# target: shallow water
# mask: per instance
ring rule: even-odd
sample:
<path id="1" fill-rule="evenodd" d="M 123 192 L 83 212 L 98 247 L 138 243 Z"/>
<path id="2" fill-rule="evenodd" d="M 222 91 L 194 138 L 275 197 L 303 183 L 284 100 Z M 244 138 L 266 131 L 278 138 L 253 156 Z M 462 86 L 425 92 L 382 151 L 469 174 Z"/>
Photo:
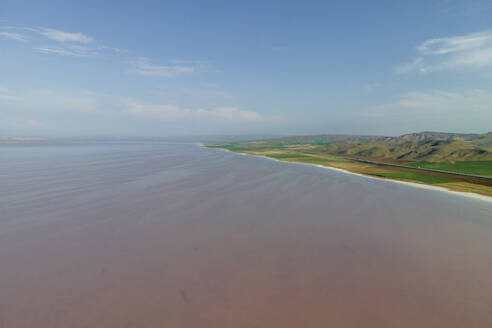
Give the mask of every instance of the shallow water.
<path id="1" fill-rule="evenodd" d="M 56 327 L 214 327 L 492 327 L 492 203 L 442 192 L 361 177 L 312 166 L 284 163 L 190 145 L 136 144 L 0 145 L 0 328 Z"/>

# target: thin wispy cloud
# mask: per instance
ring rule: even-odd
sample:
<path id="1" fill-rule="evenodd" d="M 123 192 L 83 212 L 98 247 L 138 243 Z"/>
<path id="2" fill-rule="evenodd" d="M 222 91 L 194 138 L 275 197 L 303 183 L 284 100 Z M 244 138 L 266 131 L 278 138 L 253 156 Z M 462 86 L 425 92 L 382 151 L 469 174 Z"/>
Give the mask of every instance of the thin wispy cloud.
<path id="1" fill-rule="evenodd" d="M 74 45 L 62 46 L 58 46 L 44 46 L 34 47 L 35 51 L 45 54 L 54 54 L 67 56 L 82 57 L 94 57 L 99 55 L 98 49 L 93 47 L 78 46 Z"/>
<path id="2" fill-rule="evenodd" d="M 431 39 L 424 42 L 416 49 L 423 55 L 439 55 L 473 50 L 478 49 L 489 44 L 492 38 L 492 32 L 481 32 L 479 33 L 475 33 L 462 36 L 458 36 L 452 37 Z"/>
<path id="3" fill-rule="evenodd" d="M 1 37 L 17 41 L 26 41 L 26 39 L 24 35 L 19 33 L 7 32 L 0 32 L 0 37 Z"/>
<path id="4" fill-rule="evenodd" d="M 180 75 L 192 73 L 196 71 L 196 66 L 190 65 L 181 64 L 159 65 L 153 64 L 146 58 L 140 58 L 130 62 L 132 64 L 133 68 L 129 70 L 129 73 L 137 74 L 147 76 L 175 77 Z"/>
<path id="5" fill-rule="evenodd" d="M 0 103 L 8 104 L 14 102 L 21 108 L 38 109 L 40 113 L 54 112 L 59 113 L 84 113 L 88 115 L 107 115 L 115 117 L 120 115 L 137 117 L 144 120 L 159 120 L 163 122 L 169 121 L 174 122 L 179 121 L 183 122 L 190 121 L 200 122 L 233 123 L 241 124 L 246 123 L 261 123 L 266 120 L 257 112 L 238 108 L 234 106 L 218 106 L 206 108 L 202 107 L 182 106 L 165 103 L 149 103 L 139 99 L 129 98 L 101 93 L 88 90 L 83 90 L 75 92 L 58 92 L 53 90 L 35 89 L 10 89 L 4 86 L 0 86 Z"/>
<path id="6" fill-rule="evenodd" d="M 41 36 L 47 39 L 52 40 L 58 42 L 70 42 L 87 43 L 91 43 L 95 42 L 94 38 L 80 32 L 69 32 L 51 28 L 36 27 L 18 26 L 7 25 L 5 26 L 0 26 L 0 30 L 5 30 L 16 31 L 16 33 L 12 32 L 9 33 L 16 34 L 21 34 L 18 32 L 31 33 L 36 34 Z"/>
<path id="7" fill-rule="evenodd" d="M 37 32 L 47 38 L 59 42 L 70 42 L 87 43 L 91 43 L 95 40 L 91 37 L 79 32 L 73 33 L 54 29 L 46 28 L 38 29 Z"/>
<path id="8" fill-rule="evenodd" d="M 117 53 L 121 53 L 120 49 L 100 44 L 96 42 L 94 37 L 85 34 L 80 32 L 70 32 L 49 28 L 39 28 L 10 26 L 2 26 L 0 29 L 0 37 L 8 38 L 19 41 L 28 41 L 25 35 L 29 35 L 29 42 L 33 45 L 32 49 L 38 53 L 78 57 L 96 57 L 104 54 Z"/>
<path id="9" fill-rule="evenodd" d="M 122 55 L 125 53 L 118 48 L 100 44 L 92 36 L 79 32 L 70 32 L 52 28 L 8 26 L 0 26 L 0 37 L 12 39 L 19 41 L 27 41 L 25 34 L 30 36 L 29 41 L 32 45 L 32 49 L 36 52 L 45 55 L 52 55 L 84 58 L 93 57 L 112 56 L 116 54 Z M 152 63 L 145 57 L 139 57 L 136 59 L 125 60 L 133 67 L 128 70 L 129 73 L 146 76 L 167 77 L 176 77 L 201 71 L 209 71 L 210 62 L 205 60 L 188 60 L 176 59 L 168 61 L 166 65 L 160 65 Z"/>
<path id="10" fill-rule="evenodd" d="M 419 72 L 423 73 L 437 71 L 459 69 L 474 69 L 492 66 L 492 31 L 482 31 L 482 32 L 450 37 L 429 39 L 419 45 L 416 50 L 419 56 L 414 59 L 410 62 L 399 66 L 396 71 L 400 73 Z"/>

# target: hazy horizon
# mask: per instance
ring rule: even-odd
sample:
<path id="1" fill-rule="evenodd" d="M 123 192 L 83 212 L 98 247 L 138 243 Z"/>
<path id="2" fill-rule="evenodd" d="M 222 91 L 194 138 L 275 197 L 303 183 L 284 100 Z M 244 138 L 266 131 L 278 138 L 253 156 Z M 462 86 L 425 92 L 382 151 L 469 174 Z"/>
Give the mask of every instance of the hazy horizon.
<path id="1" fill-rule="evenodd" d="M 424 131 L 475 133 L 489 132 L 492 119 L 492 23 L 492 3 L 485 1 L 428 1 L 368 3 L 364 1 L 334 2 L 311 1 L 306 3 L 250 1 L 246 3 L 198 2 L 170 2 L 148 1 L 118 6 L 104 2 L 29 1 L 23 2 L 7 0 L 0 3 L 0 45 L 2 49 L 0 85 L 0 136 L 120 136 L 167 137 L 181 135 L 252 135 L 360 134 L 395 135 Z"/>
<path id="2" fill-rule="evenodd" d="M 171 135 L 165 136 L 151 135 L 147 136 L 141 135 L 79 135 L 67 136 L 45 135 L 26 135 L 0 136 L 0 139 L 21 139 L 32 140 L 36 139 L 49 140 L 113 140 L 117 139 L 126 140 L 149 140 L 180 141 L 196 142 L 231 141 L 241 141 L 267 139 L 271 139 L 288 137 L 301 136 L 332 135 L 374 136 L 389 137 L 397 137 L 408 134 L 419 133 L 438 133 L 461 134 L 485 134 L 492 133 L 492 129 L 491 131 L 479 132 L 439 131 L 417 131 L 396 135 L 373 134 L 339 133 L 335 134 L 327 133 L 317 133 L 295 134 L 290 135 L 282 134 L 274 134 L 270 135 L 264 134 L 221 134 Z"/>

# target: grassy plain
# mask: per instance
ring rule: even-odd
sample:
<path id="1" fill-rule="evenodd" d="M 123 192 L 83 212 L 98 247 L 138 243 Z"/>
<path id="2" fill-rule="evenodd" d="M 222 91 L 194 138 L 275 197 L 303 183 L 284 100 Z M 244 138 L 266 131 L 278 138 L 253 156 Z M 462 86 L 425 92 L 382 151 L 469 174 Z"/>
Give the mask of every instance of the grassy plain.
<path id="1" fill-rule="evenodd" d="M 414 162 L 406 164 L 412 166 L 453 172 L 472 174 L 486 176 L 492 176 L 492 161 L 457 161 L 453 163 L 446 163 L 448 162 L 441 163 L 437 163 L 422 161 L 424 162 Z"/>

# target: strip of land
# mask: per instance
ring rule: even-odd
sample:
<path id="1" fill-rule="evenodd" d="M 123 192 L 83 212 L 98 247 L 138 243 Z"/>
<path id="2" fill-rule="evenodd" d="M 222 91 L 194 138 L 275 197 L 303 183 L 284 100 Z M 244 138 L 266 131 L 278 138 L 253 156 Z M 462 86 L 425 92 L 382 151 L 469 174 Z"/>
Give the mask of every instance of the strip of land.
<path id="1" fill-rule="evenodd" d="M 300 136 L 293 140 L 288 138 L 257 141 L 241 142 L 207 145 L 207 147 L 220 148 L 236 152 L 267 157 L 283 161 L 314 164 L 346 170 L 351 172 L 379 178 L 398 180 L 441 187 L 454 191 L 475 193 L 481 195 L 492 196 L 492 154 L 489 150 L 488 138 L 492 139 L 492 135 L 487 134 L 485 138 L 477 138 L 480 143 L 480 147 L 469 140 L 451 140 L 435 138 L 428 140 L 414 140 L 406 141 L 384 140 L 356 141 L 338 140 L 334 142 L 320 142 L 319 138 L 306 139 L 299 141 Z M 386 153 L 381 154 L 381 149 L 391 149 Z"/>

